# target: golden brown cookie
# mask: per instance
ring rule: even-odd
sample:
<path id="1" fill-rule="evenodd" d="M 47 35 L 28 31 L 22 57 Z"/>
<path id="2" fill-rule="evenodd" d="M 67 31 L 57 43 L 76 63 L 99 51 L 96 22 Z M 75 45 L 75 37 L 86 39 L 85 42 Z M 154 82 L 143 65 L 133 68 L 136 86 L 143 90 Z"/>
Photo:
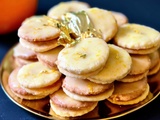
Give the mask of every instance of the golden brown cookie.
<path id="1" fill-rule="evenodd" d="M 120 26 L 118 31 L 114 38 L 114 43 L 119 46 L 125 48 L 129 53 L 136 54 L 146 54 L 150 53 L 159 48 L 160 42 L 160 33 L 156 30 L 150 27 L 138 24 L 134 24 L 128 23 L 129 24 L 125 24 L 121 26 Z"/>
<path id="2" fill-rule="evenodd" d="M 98 102 L 92 102 L 78 101 L 74 99 L 71 98 L 64 93 L 62 89 L 59 90 L 51 95 L 50 96 L 50 101 L 51 109 L 58 115 L 64 117 L 74 117 L 83 115 L 91 111 L 96 107 Z"/>

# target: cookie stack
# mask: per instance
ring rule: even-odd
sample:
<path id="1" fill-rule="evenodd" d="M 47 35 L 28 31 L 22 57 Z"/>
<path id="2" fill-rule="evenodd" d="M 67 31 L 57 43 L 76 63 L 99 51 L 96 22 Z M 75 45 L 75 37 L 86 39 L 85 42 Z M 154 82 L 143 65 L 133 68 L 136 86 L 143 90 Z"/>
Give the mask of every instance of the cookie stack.
<path id="1" fill-rule="evenodd" d="M 132 65 L 130 73 L 125 77 L 116 81 L 120 81 L 115 83 L 115 90 L 111 97 L 107 100 L 115 104 L 124 105 L 136 104 L 145 99 L 149 92 L 149 86 L 147 81 L 147 77 L 152 69 L 155 68 L 152 66 L 157 66 L 158 63 L 158 67 L 154 73 L 155 73 L 159 71 L 159 55 L 157 51 L 160 45 L 160 35 L 158 31 L 154 30 L 154 29 L 143 25 L 127 23 L 119 27 L 119 30 L 114 38 L 114 44 L 124 49 L 131 55 L 132 59 Z"/>
<path id="2" fill-rule="evenodd" d="M 16 65 L 9 77 L 8 83 L 11 90 L 16 96 L 22 99 L 32 100 L 39 99 L 49 96 L 49 101 L 51 108 L 51 112 L 54 116 L 69 117 L 74 117 L 81 116 L 91 111 L 97 107 L 99 101 L 107 100 L 114 104 L 123 105 L 130 105 L 138 103 L 146 98 L 149 93 L 150 89 L 147 79 L 148 75 L 152 75 L 158 72 L 160 66 L 158 49 L 160 45 L 160 36 L 159 32 L 149 27 L 142 25 L 128 23 L 128 20 L 126 16 L 120 13 L 97 8 L 89 8 L 89 4 L 76 1 L 72 1 L 70 2 L 64 2 L 57 5 L 49 10 L 47 16 L 33 16 L 25 20 L 18 30 L 19 42 L 14 49 L 14 56 Z M 79 22 L 81 19 L 74 16 L 75 21 L 71 24 L 70 28 L 77 28 L 77 26 L 87 28 L 85 32 L 81 29 L 76 29 L 72 30 L 64 26 L 60 28 L 62 24 L 56 24 L 62 22 L 70 22 L 68 21 L 63 21 L 62 16 L 63 15 L 68 12 L 76 12 L 81 10 L 85 10 L 87 20 L 82 17 L 84 21 Z M 57 41 L 61 38 L 66 45 L 68 40 L 79 39 L 73 45 L 67 46 Z M 96 33 L 101 33 L 101 36 L 93 34 Z M 84 35 L 79 35 L 80 32 Z M 67 40 L 69 36 L 71 39 Z M 88 25 L 87 27 L 83 25 Z"/>

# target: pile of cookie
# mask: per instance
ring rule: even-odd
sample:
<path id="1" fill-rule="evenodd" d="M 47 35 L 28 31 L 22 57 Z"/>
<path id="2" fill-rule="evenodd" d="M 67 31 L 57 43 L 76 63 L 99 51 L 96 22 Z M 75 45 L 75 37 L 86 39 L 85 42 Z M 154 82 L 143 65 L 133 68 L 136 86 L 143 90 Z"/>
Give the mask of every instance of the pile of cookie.
<path id="1" fill-rule="evenodd" d="M 11 74 L 10 74 L 8 83 L 11 90 L 18 98 L 30 100 L 41 99 L 47 96 L 50 96 L 50 104 L 52 111 L 57 115 L 63 117 L 72 117 L 81 116 L 93 110 L 97 106 L 99 101 L 107 100 L 114 104 L 121 105 L 129 105 L 136 104 L 144 100 L 150 92 L 150 88 L 147 79 L 148 75 L 156 74 L 159 70 L 160 66 L 158 49 L 160 45 L 160 33 L 154 29 L 144 25 L 128 23 L 127 17 L 121 13 L 98 8 L 92 8 L 86 3 L 78 1 L 72 1 L 68 2 L 63 2 L 51 8 L 46 16 L 32 16 L 24 21 L 18 31 L 19 43 L 14 48 L 14 60 L 15 67 Z M 63 34 L 67 31 L 62 31 L 57 25 L 62 19 L 63 15 L 69 12 L 81 12 L 83 9 L 94 27 L 93 32 L 97 32 L 100 31 L 101 36 L 96 35 L 91 33 L 92 31 L 80 31 L 81 34 L 87 34 L 87 37 L 79 36 L 79 41 L 72 45 L 63 45 L 59 43 L 59 37 L 63 40 L 75 40 L 72 38 L 78 35 L 72 31 L 72 36 L 70 32 L 67 37 Z M 80 26 L 84 27 L 84 20 Z M 66 44 L 70 44 L 67 41 Z M 75 21 L 75 26 L 77 25 Z"/>

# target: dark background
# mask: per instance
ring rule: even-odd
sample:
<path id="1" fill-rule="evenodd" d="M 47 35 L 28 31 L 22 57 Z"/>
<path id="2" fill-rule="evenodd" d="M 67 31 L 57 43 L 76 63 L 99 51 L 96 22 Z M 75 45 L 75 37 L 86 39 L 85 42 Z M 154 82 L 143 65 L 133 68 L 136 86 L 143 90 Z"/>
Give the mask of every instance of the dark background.
<path id="1" fill-rule="evenodd" d="M 97 7 L 115 11 L 118 11 L 124 13 L 128 18 L 130 23 L 136 23 L 141 24 L 152 27 L 153 28 L 159 31 L 160 31 L 160 0 L 85 0 L 85 2 L 89 3 L 91 7 Z M 14 104 L 4 93 L 0 86 L 0 120 L 39 120 L 44 119 L 26 111 Z M 118 118 L 118 120 L 160 120 L 160 96 L 157 98 L 152 102 L 148 105 L 137 111 L 125 116 Z M 4 35 L 0 35 L 0 61 L 1 63 L 2 59 L 6 53 L 12 46 L 18 42 L 17 31 Z M 46 14 L 49 8 L 50 8 L 54 5 L 60 2 L 59 0 L 39 0 L 38 7 L 36 14 Z"/>

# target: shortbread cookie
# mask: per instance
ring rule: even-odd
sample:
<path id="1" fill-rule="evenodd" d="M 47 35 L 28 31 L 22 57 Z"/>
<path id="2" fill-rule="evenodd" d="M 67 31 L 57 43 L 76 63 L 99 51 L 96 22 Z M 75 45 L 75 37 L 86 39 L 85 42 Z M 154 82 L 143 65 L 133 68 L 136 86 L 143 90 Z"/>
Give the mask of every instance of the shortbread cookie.
<path id="1" fill-rule="evenodd" d="M 129 74 L 123 78 L 116 81 L 127 82 L 134 82 L 142 79 L 148 75 L 148 71 L 145 72 L 140 74 L 132 75 Z"/>
<path id="2" fill-rule="evenodd" d="M 38 88 L 27 88 L 22 86 L 22 88 L 28 92 L 29 93 L 33 95 L 43 96 L 47 96 L 53 93 L 58 90 L 61 86 L 62 85 L 62 81 L 60 80 L 57 81 L 51 85 L 47 86 L 48 87 Z"/>
<path id="3" fill-rule="evenodd" d="M 151 70 L 154 66 L 155 68 L 155 64 L 156 66 L 159 62 L 159 58 L 160 59 L 158 50 L 154 51 L 153 53 L 149 54 L 149 57 L 151 61 L 151 65 L 150 68 Z"/>
<path id="4" fill-rule="evenodd" d="M 158 65 L 156 65 L 151 69 L 149 70 L 148 75 L 153 75 L 157 73 L 158 71 L 159 73 L 160 67 L 160 61 L 156 64 Z"/>
<path id="5" fill-rule="evenodd" d="M 58 56 L 57 63 L 58 67 L 63 69 L 67 71 L 75 74 L 82 75 L 88 74 L 100 69 L 101 68 L 103 68 L 108 58 L 109 54 L 109 50 L 108 46 L 104 40 L 103 39 L 95 38 L 86 38 L 82 40 L 74 46 L 69 47 L 65 47 L 65 48 L 61 50 Z"/>
<path id="6" fill-rule="evenodd" d="M 44 42 L 43 41 L 35 42 L 30 42 L 21 38 L 20 37 L 19 41 L 22 46 L 27 48 L 28 49 L 32 50 L 36 52 L 44 52 L 52 49 L 58 47 L 56 46 L 60 46 L 59 45 L 57 41 L 57 39 L 52 40 Z"/>
<path id="7" fill-rule="evenodd" d="M 126 83 L 120 82 L 116 82 L 115 85 L 115 89 L 113 93 L 113 94 L 107 99 L 111 102 L 115 104 L 122 105 L 130 105 L 138 103 L 146 98 L 149 93 L 150 89 L 149 91 L 149 86 L 147 82 L 147 78 L 145 77 L 144 79 L 134 82 Z"/>
<path id="8" fill-rule="evenodd" d="M 60 34 L 60 30 L 56 27 L 56 23 L 52 23 L 52 22 L 48 17 L 42 16 L 33 16 L 31 17 L 26 19 L 22 24 L 18 30 L 18 36 L 21 38 L 31 42 L 40 41 L 45 41 L 52 40 L 58 38 Z"/>
<path id="9" fill-rule="evenodd" d="M 150 50 L 155 49 L 153 48 L 158 49 L 160 44 L 160 33 L 154 29 L 143 25 L 138 24 L 134 24 L 128 23 L 129 24 L 125 24 L 121 26 L 120 27 L 118 31 L 118 32 L 114 38 L 114 43 L 118 45 L 119 46 L 120 46 L 129 50 L 136 51 L 140 51 L 138 50 L 142 51 L 140 52 L 145 51 L 145 49 Z"/>
<path id="10" fill-rule="evenodd" d="M 109 56 L 107 61 L 104 67 L 98 74 L 91 76 L 88 78 L 89 80 L 94 82 L 97 83 L 105 84 L 107 83 L 111 83 L 116 80 L 119 79 L 123 78 L 124 77 L 130 72 L 132 63 L 131 57 L 128 53 L 128 52 L 117 46 L 110 44 L 108 44 L 109 48 Z"/>
<path id="11" fill-rule="evenodd" d="M 64 117 L 74 117 L 83 115 L 91 111 L 96 107 L 98 102 L 92 102 L 78 101 L 71 98 L 64 93 L 63 90 L 59 89 L 61 90 L 59 90 L 51 95 L 50 96 L 50 101 L 51 109 L 58 115 Z"/>
<path id="12" fill-rule="evenodd" d="M 112 14 L 115 18 L 117 22 L 118 26 L 120 26 L 124 24 L 128 23 L 128 19 L 127 16 L 120 12 L 115 11 L 111 11 Z"/>
<path id="13" fill-rule="evenodd" d="M 96 95 L 81 95 L 71 92 L 68 90 L 64 88 L 63 89 L 64 92 L 70 97 L 76 100 L 81 101 L 99 101 L 104 100 L 110 97 L 112 94 L 114 90 L 114 86 L 112 86 L 112 87 L 101 93 Z"/>
<path id="14" fill-rule="evenodd" d="M 88 3 L 77 1 L 70 1 L 66 2 L 61 2 L 58 4 L 50 8 L 47 14 L 49 16 L 55 19 L 61 19 L 61 16 L 68 12 L 76 12 L 84 10 L 89 8 L 90 7 Z"/>
<path id="15" fill-rule="evenodd" d="M 118 26 L 116 21 L 114 17 L 111 13 L 111 12 L 108 11 L 103 9 L 97 8 L 89 8 L 91 9 L 87 9 L 86 11 L 95 28 L 97 30 L 101 31 L 102 33 L 102 38 L 107 42 L 113 38 L 113 35 L 114 37 L 117 31 L 118 27 Z"/>
<path id="16" fill-rule="evenodd" d="M 37 62 L 37 60 L 32 60 L 24 59 L 17 57 L 15 57 L 14 60 L 16 66 L 14 67 L 18 67 L 28 64 L 35 62 Z"/>
<path id="17" fill-rule="evenodd" d="M 8 84 L 11 91 L 14 95 L 22 99 L 32 100 L 39 99 L 46 97 L 45 95 L 33 95 L 29 93 L 24 89 L 22 88 L 17 79 L 17 75 L 20 68 L 19 66 L 18 68 L 14 69 L 11 73 L 8 80 Z"/>
<path id="18" fill-rule="evenodd" d="M 40 62 L 36 62 L 29 64 L 25 65 L 20 69 L 18 73 L 17 78 L 19 82 L 23 87 L 30 88 L 41 88 L 46 87 L 53 84 L 54 83 L 58 80 L 60 79 L 61 75 L 61 74 L 58 70 L 57 68 L 53 68 L 51 69 L 45 66 Z"/>
<path id="19" fill-rule="evenodd" d="M 55 63 L 57 59 L 59 53 L 63 48 L 64 47 L 60 46 L 55 48 L 45 52 L 37 53 L 37 56 L 38 60 L 45 64 L 47 66 L 51 68 L 56 66 L 56 63 Z"/>
<path id="20" fill-rule="evenodd" d="M 90 81 L 86 79 L 80 79 L 69 77 L 66 76 L 63 80 L 62 87 L 63 88 L 64 88 L 70 91 L 71 92 L 81 95 L 96 95 L 101 93 L 107 90 L 113 86 L 113 83 L 109 84 L 98 84 Z M 78 86 L 75 86 L 76 85 Z"/>
<path id="21" fill-rule="evenodd" d="M 129 74 L 130 75 L 136 75 L 141 74 L 146 72 L 150 69 L 151 63 L 151 61 L 148 55 L 131 55 L 132 61 L 132 65 L 131 70 Z"/>
<path id="22" fill-rule="evenodd" d="M 29 60 L 37 60 L 37 56 L 35 52 L 22 46 L 19 42 L 13 49 L 13 56 L 16 57 Z"/>
<path id="23" fill-rule="evenodd" d="M 159 47 L 159 45 L 155 45 L 157 46 L 151 48 L 145 49 L 137 49 L 139 50 L 133 49 L 129 49 L 121 47 L 124 49 L 129 53 L 132 54 L 140 54 L 138 55 L 150 54 L 157 50 Z"/>

